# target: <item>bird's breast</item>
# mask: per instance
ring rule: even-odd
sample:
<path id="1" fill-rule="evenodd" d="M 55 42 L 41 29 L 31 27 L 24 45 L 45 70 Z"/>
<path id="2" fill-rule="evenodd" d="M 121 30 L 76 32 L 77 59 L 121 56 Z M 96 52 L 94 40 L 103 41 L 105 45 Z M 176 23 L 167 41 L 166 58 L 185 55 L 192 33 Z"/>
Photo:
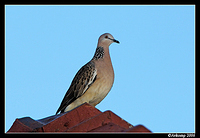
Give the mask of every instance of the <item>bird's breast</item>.
<path id="1" fill-rule="evenodd" d="M 96 68 L 97 68 L 97 77 L 95 81 L 90 87 L 87 92 L 88 93 L 90 93 L 91 97 L 90 101 L 89 102 L 90 104 L 94 106 L 96 105 L 104 99 L 111 89 L 114 81 L 114 73 L 113 69 L 112 64 L 105 64 L 105 62 L 103 62 L 98 64 Z M 100 66 L 99 68 L 98 66 L 99 64 Z M 110 65 L 112 66 L 109 66 Z M 99 69 L 100 68 L 102 69 Z"/>

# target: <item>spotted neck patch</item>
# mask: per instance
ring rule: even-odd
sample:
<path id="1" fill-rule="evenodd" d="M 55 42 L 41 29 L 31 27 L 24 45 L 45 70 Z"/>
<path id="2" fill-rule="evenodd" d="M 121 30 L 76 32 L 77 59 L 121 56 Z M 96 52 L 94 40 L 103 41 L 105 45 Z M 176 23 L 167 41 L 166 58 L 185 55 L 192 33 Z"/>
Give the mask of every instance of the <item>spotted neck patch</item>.
<path id="1" fill-rule="evenodd" d="M 100 46 L 99 45 L 96 49 L 96 51 L 94 55 L 93 59 L 97 60 L 104 57 L 104 48 Z"/>

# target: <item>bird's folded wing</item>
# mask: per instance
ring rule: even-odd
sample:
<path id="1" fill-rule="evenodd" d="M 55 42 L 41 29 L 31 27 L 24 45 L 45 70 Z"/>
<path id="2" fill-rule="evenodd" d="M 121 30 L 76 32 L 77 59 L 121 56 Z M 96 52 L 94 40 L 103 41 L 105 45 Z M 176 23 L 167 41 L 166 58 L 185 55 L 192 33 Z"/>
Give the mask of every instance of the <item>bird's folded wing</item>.
<path id="1" fill-rule="evenodd" d="M 86 64 L 78 71 L 73 80 L 70 86 L 70 87 L 65 95 L 61 104 L 56 113 L 56 114 L 61 111 L 61 113 L 64 112 L 65 108 L 71 103 L 77 99 L 79 97 L 83 95 L 96 79 L 97 74 L 97 70 L 95 68 L 95 64 L 91 61 Z"/>

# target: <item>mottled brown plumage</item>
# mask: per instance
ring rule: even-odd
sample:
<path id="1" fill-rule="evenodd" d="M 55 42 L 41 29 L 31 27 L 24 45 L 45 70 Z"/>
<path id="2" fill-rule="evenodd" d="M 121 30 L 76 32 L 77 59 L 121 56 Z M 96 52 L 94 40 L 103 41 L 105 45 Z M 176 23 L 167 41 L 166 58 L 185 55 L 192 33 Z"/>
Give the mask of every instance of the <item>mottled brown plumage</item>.
<path id="1" fill-rule="evenodd" d="M 64 110 L 66 107 L 67 106 L 79 97 L 85 93 L 85 92 L 95 80 L 96 78 L 96 72 L 94 63 L 91 61 L 90 61 L 79 70 L 75 76 L 66 94 L 65 95 L 63 100 L 56 114 L 60 111 L 62 112 L 60 113 L 64 112 Z"/>

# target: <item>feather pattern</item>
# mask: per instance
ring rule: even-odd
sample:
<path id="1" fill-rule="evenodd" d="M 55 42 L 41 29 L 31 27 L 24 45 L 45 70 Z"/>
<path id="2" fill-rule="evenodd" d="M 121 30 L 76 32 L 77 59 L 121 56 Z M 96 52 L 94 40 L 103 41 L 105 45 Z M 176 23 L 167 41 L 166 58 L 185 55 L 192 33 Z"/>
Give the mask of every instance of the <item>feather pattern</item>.
<path id="1" fill-rule="evenodd" d="M 90 61 L 82 67 L 81 68 L 77 73 L 74 78 L 67 92 L 64 97 L 63 101 L 62 101 L 60 106 L 57 111 L 56 114 L 60 112 L 61 110 L 61 113 L 64 112 L 65 108 L 71 103 L 77 99 L 78 97 L 82 96 L 96 79 L 97 74 L 97 70 L 95 69 L 95 65 L 93 61 Z"/>

